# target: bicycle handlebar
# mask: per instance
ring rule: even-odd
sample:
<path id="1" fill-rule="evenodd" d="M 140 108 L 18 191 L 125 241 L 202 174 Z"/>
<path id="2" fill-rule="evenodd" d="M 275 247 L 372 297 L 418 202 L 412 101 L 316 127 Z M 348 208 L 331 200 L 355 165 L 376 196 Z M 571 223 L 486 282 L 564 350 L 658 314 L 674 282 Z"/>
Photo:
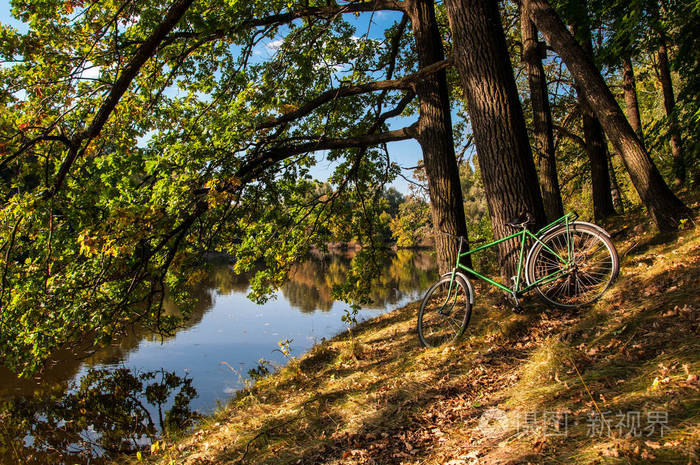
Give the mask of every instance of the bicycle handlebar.
<path id="1" fill-rule="evenodd" d="M 452 234 L 444 231 L 442 231 L 439 230 L 437 231 L 445 235 L 456 238 L 465 240 L 466 242 L 467 238 L 464 236 Z"/>
<path id="2" fill-rule="evenodd" d="M 444 231 L 438 231 L 440 230 L 437 231 L 448 236 L 463 240 L 463 241 L 468 243 L 472 245 L 484 242 L 487 240 L 484 238 L 468 240 L 467 237 L 459 235 L 455 235 Z"/>

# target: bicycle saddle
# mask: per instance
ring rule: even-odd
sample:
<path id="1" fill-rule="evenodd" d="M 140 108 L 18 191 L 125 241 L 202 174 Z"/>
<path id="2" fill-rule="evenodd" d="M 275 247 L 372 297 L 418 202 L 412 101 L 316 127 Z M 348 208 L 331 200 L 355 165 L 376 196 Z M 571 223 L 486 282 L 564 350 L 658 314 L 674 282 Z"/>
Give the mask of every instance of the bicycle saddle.
<path id="1" fill-rule="evenodd" d="M 505 224 L 507 225 L 516 228 L 522 227 L 526 225 L 534 224 L 535 220 L 534 216 L 528 211 L 524 211 L 517 217 L 512 219 Z"/>

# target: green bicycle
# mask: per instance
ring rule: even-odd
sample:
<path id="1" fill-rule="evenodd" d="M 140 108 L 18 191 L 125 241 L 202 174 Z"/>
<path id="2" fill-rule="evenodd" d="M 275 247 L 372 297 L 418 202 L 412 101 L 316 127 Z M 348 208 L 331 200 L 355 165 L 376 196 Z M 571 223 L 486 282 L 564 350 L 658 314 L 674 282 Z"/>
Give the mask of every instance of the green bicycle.
<path id="1" fill-rule="evenodd" d="M 603 295 L 616 278 L 619 270 L 618 254 L 607 232 L 597 225 L 577 220 L 578 214 L 569 213 L 534 233 L 527 228 L 534 223 L 534 217 L 527 211 L 506 224 L 520 231 L 508 236 L 462 253 L 464 237 L 459 236 L 459 247 L 456 264 L 452 271 L 445 274 L 428 290 L 421 303 L 417 324 L 420 342 L 425 347 L 433 347 L 452 342 L 463 334 L 469 322 L 474 301 L 474 290 L 466 272 L 504 291 L 514 307 L 519 308 L 519 297 L 533 289 L 549 304 L 564 308 L 573 308 L 591 304 Z M 512 277 L 512 288 L 493 280 L 460 263 L 464 257 L 511 239 L 520 239 L 520 248 L 516 276 Z M 528 242 L 532 243 L 524 262 L 525 248 Z"/>

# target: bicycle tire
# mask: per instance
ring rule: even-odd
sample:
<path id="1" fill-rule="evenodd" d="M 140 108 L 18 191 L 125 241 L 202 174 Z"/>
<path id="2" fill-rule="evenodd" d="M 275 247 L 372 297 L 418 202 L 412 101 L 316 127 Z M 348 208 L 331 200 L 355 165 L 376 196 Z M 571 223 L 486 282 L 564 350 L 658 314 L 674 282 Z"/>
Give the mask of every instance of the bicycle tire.
<path id="1" fill-rule="evenodd" d="M 464 333 L 471 317 L 470 289 L 461 276 L 455 276 L 452 293 L 447 300 L 451 275 L 446 275 L 439 279 L 426 293 L 421 303 L 418 315 L 417 327 L 420 344 L 424 347 L 437 347 L 451 343 Z"/>
<path id="2" fill-rule="evenodd" d="M 619 258 L 615 247 L 609 237 L 597 228 L 586 224 L 575 223 L 568 226 L 561 226 L 548 232 L 534 245 L 527 266 L 527 275 L 528 283 L 533 283 L 548 275 L 564 268 L 563 264 L 558 260 L 544 247 L 543 243 L 556 252 L 564 259 L 570 262 L 566 235 L 570 235 L 573 245 L 574 266 L 558 278 L 551 281 L 546 281 L 535 288 L 540 296 L 545 302 L 561 308 L 577 308 L 594 303 L 608 290 L 616 278 L 619 271 Z"/>

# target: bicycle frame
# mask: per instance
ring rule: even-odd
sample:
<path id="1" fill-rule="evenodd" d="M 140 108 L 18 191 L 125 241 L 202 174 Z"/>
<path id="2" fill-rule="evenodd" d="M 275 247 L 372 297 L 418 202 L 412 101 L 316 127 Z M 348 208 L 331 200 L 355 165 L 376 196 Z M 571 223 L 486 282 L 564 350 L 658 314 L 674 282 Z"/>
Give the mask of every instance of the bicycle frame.
<path id="1" fill-rule="evenodd" d="M 530 232 L 527 228 L 500 239 L 462 253 L 463 238 L 460 238 L 460 243 L 457 262 L 453 269 L 448 294 L 448 301 L 452 290 L 455 277 L 460 269 L 497 287 L 505 292 L 519 296 L 540 285 L 557 279 L 561 275 L 567 273 L 571 264 L 540 240 L 539 236 L 544 232 L 562 224 L 566 225 L 567 231 L 569 227 L 578 216 L 574 213 L 569 213 L 564 216 L 542 228 L 535 233 Z M 501 243 L 516 238 L 520 238 L 520 249 L 514 286 L 510 288 L 479 273 L 461 263 L 462 258 Z M 540 243 L 546 250 L 554 255 L 564 266 L 560 269 L 543 277 L 521 288 L 521 280 L 526 240 L 528 238 Z M 568 256 L 572 257 L 572 245 L 569 241 L 569 235 L 567 233 L 567 248 Z"/>

